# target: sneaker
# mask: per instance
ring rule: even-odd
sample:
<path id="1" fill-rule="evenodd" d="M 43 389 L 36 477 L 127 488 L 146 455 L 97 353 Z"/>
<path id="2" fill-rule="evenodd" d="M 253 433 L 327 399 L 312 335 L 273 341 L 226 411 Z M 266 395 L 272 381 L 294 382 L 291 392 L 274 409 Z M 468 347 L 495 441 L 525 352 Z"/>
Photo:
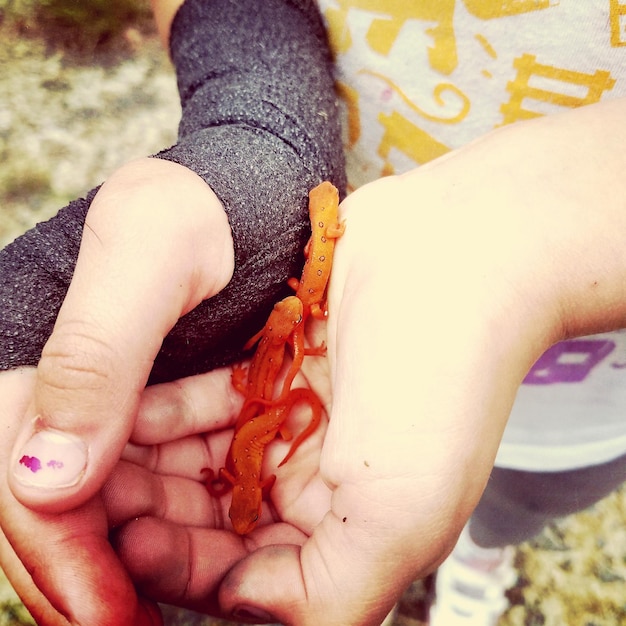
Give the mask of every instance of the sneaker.
<path id="1" fill-rule="evenodd" d="M 484 549 L 478 546 L 472 541 L 466 526 L 453 551 L 436 573 L 435 592 L 435 601 L 430 610 L 430 626 L 494 626 L 509 606 L 504 592 L 516 582 L 517 574 L 513 567 L 514 547 Z"/>

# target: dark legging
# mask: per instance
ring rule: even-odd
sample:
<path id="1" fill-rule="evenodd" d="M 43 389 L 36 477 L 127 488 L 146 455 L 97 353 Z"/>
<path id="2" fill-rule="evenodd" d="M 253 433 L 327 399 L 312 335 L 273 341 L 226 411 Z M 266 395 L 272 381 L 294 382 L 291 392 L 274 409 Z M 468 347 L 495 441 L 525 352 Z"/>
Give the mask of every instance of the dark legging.
<path id="1" fill-rule="evenodd" d="M 555 472 L 533 472 L 494 468 L 487 487 L 472 517 L 470 524 L 470 535 L 477 544 L 486 548 L 518 544 L 534 537 L 553 519 L 581 511 L 602 499 L 626 481 L 626 454 L 610 462 L 574 470 Z"/>

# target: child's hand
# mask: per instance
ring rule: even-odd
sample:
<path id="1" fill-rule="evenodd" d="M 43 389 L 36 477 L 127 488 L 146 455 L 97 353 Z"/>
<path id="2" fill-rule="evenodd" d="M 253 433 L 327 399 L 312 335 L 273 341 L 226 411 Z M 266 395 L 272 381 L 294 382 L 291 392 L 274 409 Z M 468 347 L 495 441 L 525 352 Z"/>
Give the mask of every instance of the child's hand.
<path id="1" fill-rule="evenodd" d="M 145 597 L 217 615 L 221 614 L 218 598 L 219 586 L 225 574 L 258 548 L 280 544 L 302 545 L 329 508 L 331 492 L 319 475 L 319 455 L 326 428 L 326 419 L 284 466 L 277 468 L 292 444 L 287 441 L 274 440 L 266 449 L 264 472 L 278 476 L 255 529 L 245 537 L 235 534 L 228 516 L 231 493 L 216 499 L 205 486 L 207 467 L 216 471 L 222 466 L 233 435 L 233 427 L 244 397 L 232 387 L 231 368 L 205 374 L 151 387 L 143 395 L 135 430 L 120 462 L 102 492 L 114 546 L 140 593 Z M 290 414 L 288 425 L 295 436 L 309 422 L 311 412 L 304 406 Z M 297 387 L 307 386 L 308 379 L 298 376 Z M 312 381 L 320 380 L 320 372 L 313 372 Z"/>
<path id="2" fill-rule="evenodd" d="M 167 161 L 146 158 L 123 167 L 101 188 L 89 211 L 74 278 L 37 369 L 17 370 L 2 374 L 3 465 L 10 484 L 2 483 L 1 528 L 22 564 L 8 548 L 2 556 L 5 570 L 33 613 L 63 614 L 76 623 L 138 623 L 135 593 L 107 541 L 106 517 L 98 493 L 117 462 L 132 430 L 140 397 L 162 341 L 179 317 L 227 285 L 233 270 L 232 240 L 227 218 L 218 199 L 202 179 L 186 168 Z"/>

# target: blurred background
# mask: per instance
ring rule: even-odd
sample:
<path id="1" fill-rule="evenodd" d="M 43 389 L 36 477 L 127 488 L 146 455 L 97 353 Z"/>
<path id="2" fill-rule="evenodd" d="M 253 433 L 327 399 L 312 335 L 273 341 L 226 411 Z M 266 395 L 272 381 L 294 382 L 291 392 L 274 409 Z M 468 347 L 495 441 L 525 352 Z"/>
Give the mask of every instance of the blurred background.
<path id="1" fill-rule="evenodd" d="M 130 159 L 154 153 L 174 143 L 180 114 L 174 72 L 156 34 L 147 0 L 0 0 L 0 248 L 40 221 L 45 220 L 71 200 L 103 181 L 115 168 Z M 550 526 L 539 538 L 517 550 L 518 583 L 509 593 L 511 608 L 500 622 L 500 626 L 626 626 L 626 489 L 622 489 L 591 509 Z M 416 581 L 401 600 L 395 626 L 420 626 L 424 623 L 425 605 L 433 581 Z M 0 626 L 34 624 L 0 570 Z M 168 626 L 225 626 L 229 623 L 164 606 Z"/>

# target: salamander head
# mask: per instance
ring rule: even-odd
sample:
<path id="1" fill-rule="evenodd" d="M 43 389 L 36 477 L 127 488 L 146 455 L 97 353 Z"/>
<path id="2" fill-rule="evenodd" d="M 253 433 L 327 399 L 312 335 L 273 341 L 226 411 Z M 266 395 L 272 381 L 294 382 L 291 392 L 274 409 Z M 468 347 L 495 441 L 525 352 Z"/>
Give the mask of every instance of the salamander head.
<path id="1" fill-rule="evenodd" d="M 255 527 L 261 515 L 262 503 L 262 496 L 263 492 L 261 486 L 234 486 L 231 505 L 229 511 L 229 515 L 235 532 L 240 535 L 245 535 L 252 531 Z"/>
<path id="2" fill-rule="evenodd" d="M 295 296 L 288 296 L 275 305 L 268 321 L 268 334 L 273 342 L 278 343 L 282 343 L 286 341 L 293 332 L 303 321 L 303 305 L 301 300 Z"/>

